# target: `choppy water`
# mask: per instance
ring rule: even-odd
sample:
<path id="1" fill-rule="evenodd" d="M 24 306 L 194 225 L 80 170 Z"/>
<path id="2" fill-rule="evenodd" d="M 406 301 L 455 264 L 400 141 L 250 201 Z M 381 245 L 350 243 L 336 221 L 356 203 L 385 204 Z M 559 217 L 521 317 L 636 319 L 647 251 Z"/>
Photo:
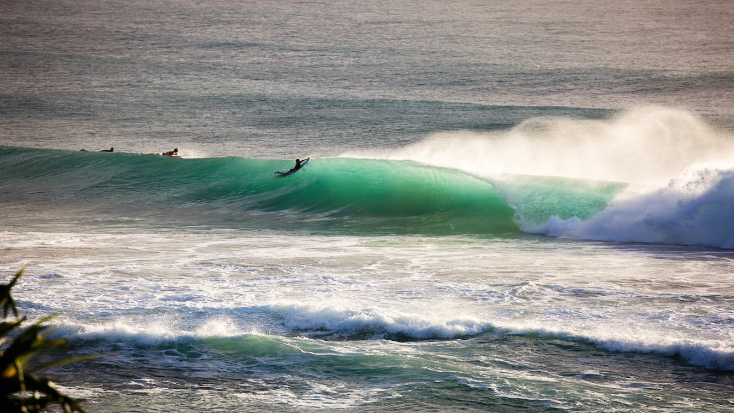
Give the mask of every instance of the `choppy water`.
<path id="1" fill-rule="evenodd" d="M 730 411 L 734 397 L 734 158 L 734 34 L 723 29 L 734 17 L 729 2 L 616 2 L 607 4 L 528 2 L 229 2 L 47 2 L 5 1 L 0 8 L 0 271 L 9 276 L 21 267 L 27 271 L 15 293 L 22 311 L 32 318 L 58 313 L 56 335 L 69 337 L 77 354 L 104 353 L 102 358 L 53 370 L 69 393 L 85 398 L 88 411 L 446 411 Z M 311 162 L 291 177 L 278 178 L 273 173 L 308 155 Z M 178 146 L 182 158 L 155 156 Z"/>

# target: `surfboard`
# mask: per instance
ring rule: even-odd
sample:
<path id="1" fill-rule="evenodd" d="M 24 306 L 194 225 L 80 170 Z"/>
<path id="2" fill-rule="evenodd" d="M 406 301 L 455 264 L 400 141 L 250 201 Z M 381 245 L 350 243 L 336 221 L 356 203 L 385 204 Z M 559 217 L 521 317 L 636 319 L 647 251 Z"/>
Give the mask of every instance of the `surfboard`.
<path id="1" fill-rule="evenodd" d="M 296 172 L 304 166 L 309 162 L 310 158 L 308 158 L 301 162 L 300 167 L 299 169 L 294 168 L 286 172 L 277 171 L 274 173 L 279 175 L 279 177 L 283 177 L 288 176 Z"/>

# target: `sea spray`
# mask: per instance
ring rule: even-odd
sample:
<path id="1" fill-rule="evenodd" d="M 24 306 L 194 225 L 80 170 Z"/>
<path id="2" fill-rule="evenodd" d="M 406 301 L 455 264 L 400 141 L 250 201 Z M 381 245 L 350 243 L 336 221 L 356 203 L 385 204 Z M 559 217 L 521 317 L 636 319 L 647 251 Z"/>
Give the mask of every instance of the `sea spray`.
<path id="1" fill-rule="evenodd" d="M 699 117 L 687 111 L 660 107 L 645 107 L 622 112 L 609 119 L 596 120 L 550 117 L 531 118 L 506 131 L 488 132 L 455 131 L 438 133 L 419 142 L 396 149 L 383 149 L 346 152 L 343 156 L 415 161 L 426 164 L 461 170 L 483 177 L 505 174 L 565 177 L 618 182 L 666 182 L 695 162 L 734 162 L 734 136 L 729 132 L 718 130 Z"/>
<path id="2" fill-rule="evenodd" d="M 397 160 L 410 160 L 430 165 L 461 170 L 487 179 L 498 189 L 507 204 L 516 209 L 515 219 L 522 230 L 529 233 L 585 239 L 709 246 L 731 249 L 734 245 L 734 193 L 731 176 L 734 166 L 734 136 L 729 132 L 718 130 L 690 112 L 669 108 L 645 107 L 627 111 L 607 120 L 595 120 L 546 117 L 529 119 L 508 131 L 485 133 L 459 131 L 442 133 L 402 148 L 347 153 L 343 156 L 368 157 Z"/>

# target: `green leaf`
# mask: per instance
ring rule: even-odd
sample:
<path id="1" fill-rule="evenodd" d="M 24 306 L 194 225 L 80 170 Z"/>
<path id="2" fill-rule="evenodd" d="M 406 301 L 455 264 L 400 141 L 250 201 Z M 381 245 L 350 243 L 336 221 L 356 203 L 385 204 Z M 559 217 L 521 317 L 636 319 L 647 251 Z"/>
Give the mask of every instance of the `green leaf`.
<path id="1" fill-rule="evenodd" d="M 24 270 L 22 269 L 17 272 L 12 280 L 7 284 L 0 284 L 0 306 L 3 310 L 3 317 L 7 318 L 9 312 L 12 311 L 16 318 L 18 317 L 18 311 L 17 306 L 11 294 L 11 290 L 23 274 Z"/>

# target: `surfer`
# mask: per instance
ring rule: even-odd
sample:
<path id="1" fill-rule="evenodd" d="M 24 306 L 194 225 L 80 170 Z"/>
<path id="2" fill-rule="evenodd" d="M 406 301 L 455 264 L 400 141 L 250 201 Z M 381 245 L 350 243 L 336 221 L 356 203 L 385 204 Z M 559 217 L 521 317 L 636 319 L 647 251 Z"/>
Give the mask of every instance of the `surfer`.
<path id="1" fill-rule="evenodd" d="M 301 166 L 305 165 L 305 163 L 309 161 L 310 157 L 303 160 L 297 159 L 296 158 L 296 163 L 294 167 L 287 172 L 284 172 L 276 171 L 275 174 L 279 174 L 282 176 L 286 176 L 291 174 L 297 171 L 303 167 Z"/>
<path id="2" fill-rule="evenodd" d="M 178 148 L 176 148 L 172 151 L 170 151 L 162 153 L 162 155 L 167 156 L 178 156 Z"/>
<path id="3" fill-rule="evenodd" d="M 102 150 L 99 152 L 114 152 L 114 147 L 113 147 L 108 150 Z"/>

